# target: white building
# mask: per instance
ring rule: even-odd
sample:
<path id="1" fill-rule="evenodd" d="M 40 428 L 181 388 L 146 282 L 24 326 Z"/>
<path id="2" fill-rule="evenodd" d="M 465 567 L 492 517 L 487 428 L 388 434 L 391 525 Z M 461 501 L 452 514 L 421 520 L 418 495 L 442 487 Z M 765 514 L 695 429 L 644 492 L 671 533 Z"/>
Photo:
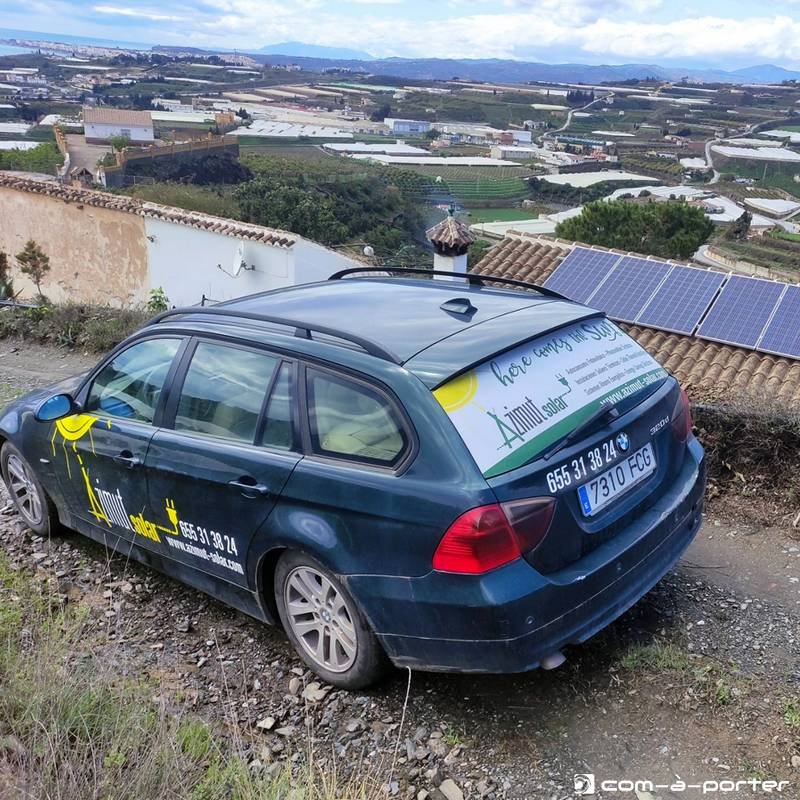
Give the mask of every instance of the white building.
<path id="1" fill-rule="evenodd" d="M 102 107 L 102 108 L 85 106 L 83 112 L 85 138 L 88 143 L 107 143 L 114 137 L 127 137 L 135 144 L 151 144 L 155 141 L 153 122 L 150 112 Z"/>

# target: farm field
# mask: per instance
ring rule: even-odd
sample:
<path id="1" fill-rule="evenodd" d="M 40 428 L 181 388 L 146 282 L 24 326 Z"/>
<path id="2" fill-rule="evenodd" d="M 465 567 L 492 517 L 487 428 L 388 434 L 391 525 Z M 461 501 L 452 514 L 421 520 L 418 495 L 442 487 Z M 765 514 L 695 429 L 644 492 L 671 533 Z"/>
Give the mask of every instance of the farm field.
<path id="1" fill-rule="evenodd" d="M 536 218 L 538 214 L 523 208 L 513 207 L 507 208 L 497 208 L 471 209 L 469 212 L 469 220 L 470 224 L 490 222 L 508 222 Z"/>

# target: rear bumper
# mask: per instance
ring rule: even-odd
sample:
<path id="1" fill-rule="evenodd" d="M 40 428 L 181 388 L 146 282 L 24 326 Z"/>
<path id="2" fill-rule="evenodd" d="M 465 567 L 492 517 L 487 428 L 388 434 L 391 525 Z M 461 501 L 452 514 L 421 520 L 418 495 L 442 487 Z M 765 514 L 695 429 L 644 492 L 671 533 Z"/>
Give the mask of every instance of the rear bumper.
<path id="1" fill-rule="evenodd" d="M 630 526 L 574 564 L 560 572 L 542 575 L 521 559 L 479 578 L 432 572 L 420 578 L 385 578 L 373 576 L 352 576 L 347 580 L 375 629 L 389 657 L 396 665 L 428 670 L 470 672 L 522 672 L 538 667 L 543 658 L 564 646 L 585 641 L 630 608 L 672 568 L 693 539 L 701 524 L 706 475 L 704 454 L 699 442 L 691 441 L 684 467 L 668 493 Z"/>

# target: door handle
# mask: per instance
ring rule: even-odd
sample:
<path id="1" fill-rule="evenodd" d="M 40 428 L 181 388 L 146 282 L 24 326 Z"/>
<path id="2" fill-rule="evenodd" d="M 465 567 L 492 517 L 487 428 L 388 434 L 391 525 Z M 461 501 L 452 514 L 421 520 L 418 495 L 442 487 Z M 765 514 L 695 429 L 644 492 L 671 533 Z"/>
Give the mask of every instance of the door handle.
<path id="1" fill-rule="evenodd" d="M 123 450 L 118 455 L 113 457 L 113 461 L 117 464 L 125 467 L 131 469 L 141 464 L 142 463 L 141 459 L 128 450 Z"/>
<path id="2" fill-rule="evenodd" d="M 241 478 L 229 481 L 227 485 L 239 490 L 242 495 L 249 498 L 263 497 L 269 494 L 268 488 L 264 485 L 258 483 L 252 478 L 248 476 L 243 476 Z"/>

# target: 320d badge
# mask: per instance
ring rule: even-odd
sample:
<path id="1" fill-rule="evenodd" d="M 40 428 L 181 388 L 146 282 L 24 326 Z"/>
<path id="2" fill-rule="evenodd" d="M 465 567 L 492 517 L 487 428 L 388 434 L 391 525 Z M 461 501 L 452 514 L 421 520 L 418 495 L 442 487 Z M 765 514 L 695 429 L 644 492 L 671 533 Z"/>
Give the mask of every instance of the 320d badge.
<path id="1" fill-rule="evenodd" d="M 531 284 L 522 292 L 496 286 L 516 283 L 491 276 L 471 276 L 468 283 L 344 273 L 328 281 L 248 297 L 214 306 L 166 311 L 124 342 L 86 374 L 15 401 L 0 413 L 0 470 L 12 499 L 26 525 L 45 537 L 61 525 L 152 566 L 265 622 L 281 625 L 302 659 L 326 681 L 351 689 L 374 683 L 390 663 L 419 669 L 520 672 L 559 660 L 561 648 L 583 642 L 638 600 L 672 567 L 699 528 L 705 479 L 705 453 L 693 435 L 688 400 L 673 378 L 636 343 L 603 315 Z M 369 314 L 370 336 L 361 331 Z"/>

